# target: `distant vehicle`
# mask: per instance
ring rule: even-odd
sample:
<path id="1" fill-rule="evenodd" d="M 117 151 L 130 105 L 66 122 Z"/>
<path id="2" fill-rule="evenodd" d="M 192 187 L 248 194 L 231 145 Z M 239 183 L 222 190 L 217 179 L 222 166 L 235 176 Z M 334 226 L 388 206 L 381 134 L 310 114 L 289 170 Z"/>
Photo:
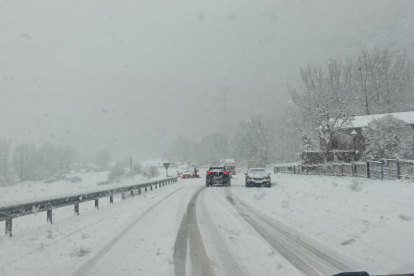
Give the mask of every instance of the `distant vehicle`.
<path id="1" fill-rule="evenodd" d="M 210 167 L 208 171 L 206 173 L 206 186 L 208 187 L 217 184 L 226 186 L 230 186 L 231 184 L 231 178 L 229 173 L 225 168 L 224 166 L 217 166 L 213 167 Z"/>
<path id="2" fill-rule="evenodd" d="M 258 187 L 260 186 L 271 187 L 271 182 L 270 173 L 266 172 L 265 168 L 251 168 L 253 169 L 249 169 L 247 173 L 245 173 L 245 186 L 248 187 Z"/>
<path id="3" fill-rule="evenodd" d="M 224 165 L 225 169 L 230 173 L 233 175 L 237 174 L 236 173 L 236 167 L 235 163 L 227 163 L 225 164 Z"/>
<path id="4" fill-rule="evenodd" d="M 187 165 L 184 165 L 177 167 L 176 173 L 177 171 L 177 177 L 180 177 L 183 172 L 190 169 Z"/>
<path id="5" fill-rule="evenodd" d="M 220 164 L 223 164 L 227 171 L 231 173 L 231 175 L 235 175 L 237 170 L 236 168 L 236 164 L 234 160 L 235 159 L 221 159 L 220 162 Z"/>
<path id="6" fill-rule="evenodd" d="M 180 176 L 182 179 L 187 178 L 193 178 L 195 177 L 194 170 L 188 169 L 186 170 L 184 170 L 180 175 Z"/>

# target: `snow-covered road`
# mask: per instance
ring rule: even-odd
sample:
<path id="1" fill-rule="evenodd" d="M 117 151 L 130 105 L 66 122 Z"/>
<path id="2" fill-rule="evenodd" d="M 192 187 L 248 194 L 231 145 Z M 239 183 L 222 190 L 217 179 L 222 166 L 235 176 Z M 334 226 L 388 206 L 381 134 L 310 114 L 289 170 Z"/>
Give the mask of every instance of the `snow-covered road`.
<path id="1" fill-rule="evenodd" d="M 93 202 L 81 204 L 81 216 L 74 216 L 72 208 L 64 208 L 54 211 L 54 225 L 46 224 L 43 214 L 16 219 L 14 223 L 14 237 L 0 237 L 0 276 L 38 275 L 253 275 L 328 275 L 345 270 L 366 270 L 372 273 L 405 272 L 412 270 L 410 253 L 414 247 L 414 242 L 406 236 L 414 231 L 413 204 L 408 193 L 414 192 L 412 183 L 384 182 L 327 177 L 286 175 L 273 175 L 273 188 L 245 188 L 243 174 L 238 174 L 233 178 L 231 187 L 205 187 L 204 178 L 184 180 L 124 201 L 116 197 L 114 206 L 103 202 L 99 210 L 93 209 Z"/>

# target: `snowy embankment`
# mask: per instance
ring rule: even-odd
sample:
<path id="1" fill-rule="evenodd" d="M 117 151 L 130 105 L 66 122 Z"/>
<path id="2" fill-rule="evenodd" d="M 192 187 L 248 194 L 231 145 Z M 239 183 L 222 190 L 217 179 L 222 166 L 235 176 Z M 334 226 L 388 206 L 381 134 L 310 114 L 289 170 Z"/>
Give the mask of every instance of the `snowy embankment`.
<path id="1" fill-rule="evenodd" d="M 255 206 L 265 214 L 286 224 L 308 236 L 349 257 L 353 258 L 371 272 L 383 273 L 388 272 L 405 272 L 414 270 L 412 253 L 414 249 L 414 240 L 409 237 L 414 233 L 414 202 L 412 198 L 414 191 L 414 184 L 397 180 L 375 180 L 356 178 L 316 176 L 303 176 L 283 174 L 271 175 L 274 186 L 270 189 L 239 189 L 235 194 L 243 200 Z"/>
<path id="2" fill-rule="evenodd" d="M 149 179 L 141 175 L 137 175 L 133 178 L 127 178 L 118 183 L 116 183 L 105 185 L 97 185 L 97 183 L 107 181 L 108 179 L 108 171 L 101 172 L 75 173 L 66 174 L 67 177 L 79 177 L 83 180 L 75 183 L 65 180 L 61 180 L 51 183 L 46 183 L 43 181 L 27 181 L 4 187 L 0 187 L 0 207 L 2 207 L 19 204 L 56 198 L 81 194 L 133 185 L 150 181 L 153 181 L 165 178 L 165 174 L 161 174 L 161 177 Z"/>

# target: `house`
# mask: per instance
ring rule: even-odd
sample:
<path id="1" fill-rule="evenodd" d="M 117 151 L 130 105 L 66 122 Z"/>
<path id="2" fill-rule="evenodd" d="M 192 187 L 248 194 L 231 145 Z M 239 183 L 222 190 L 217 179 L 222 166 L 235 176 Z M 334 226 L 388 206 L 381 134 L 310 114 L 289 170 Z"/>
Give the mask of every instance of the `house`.
<path id="1" fill-rule="evenodd" d="M 336 160 L 344 162 L 350 162 L 356 160 L 363 160 L 364 154 L 366 148 L 365 144 L 365 140 L 362 134 L 362 129 L 367 126 L 374 119 L 379 119 L 387 115 L 391 115 L 406 122 L 409 125 L 414 128 L 414 110 L 409 112 L 405 112 L 381 114 L 358 116 L 353 117 L 351 121 L 342 125 L 341 129 L 335 131 L 333 139 L 328 150 L 333 156 L 328 157 L 328 161 Z M 320 163 L 323 158 L 316 156 L 318 154 L 312 153 L 308 154 L 304 153 L 302 155 L 302 160 L 307 160 L 308 163 Z M 355 139 L 356 156 L 354 156 L 354 140 L 351 134 L 353 131 L 356 132 Z M 324 148 L 322 139 L 320 139 L 320 149 Z M 326 151 L 319 151 L 319 155 Z"/>

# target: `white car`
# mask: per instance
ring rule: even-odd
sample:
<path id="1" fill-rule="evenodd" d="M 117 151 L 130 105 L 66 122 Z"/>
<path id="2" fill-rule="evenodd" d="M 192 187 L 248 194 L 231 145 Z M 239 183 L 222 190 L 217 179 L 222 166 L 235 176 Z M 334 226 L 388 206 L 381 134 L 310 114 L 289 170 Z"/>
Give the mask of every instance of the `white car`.
<path id="1" fill-rule="evenodd" d="M 184 171 L 180 174 L 180 176 L 182 179 L 187 178 L 193 178 L 195 177 L 194 170 L 188 169 Z"/>
<path id="2" fill-rule="evenodd" d="M 270 173 L 266 172 L 265 168 L 250 168 L 246 174 L 245 172 L 246 177 L 245 178 L 245 186 L 248 187 L 256 187 L 260 186 L 271 187 L 271 182 Z"/>

